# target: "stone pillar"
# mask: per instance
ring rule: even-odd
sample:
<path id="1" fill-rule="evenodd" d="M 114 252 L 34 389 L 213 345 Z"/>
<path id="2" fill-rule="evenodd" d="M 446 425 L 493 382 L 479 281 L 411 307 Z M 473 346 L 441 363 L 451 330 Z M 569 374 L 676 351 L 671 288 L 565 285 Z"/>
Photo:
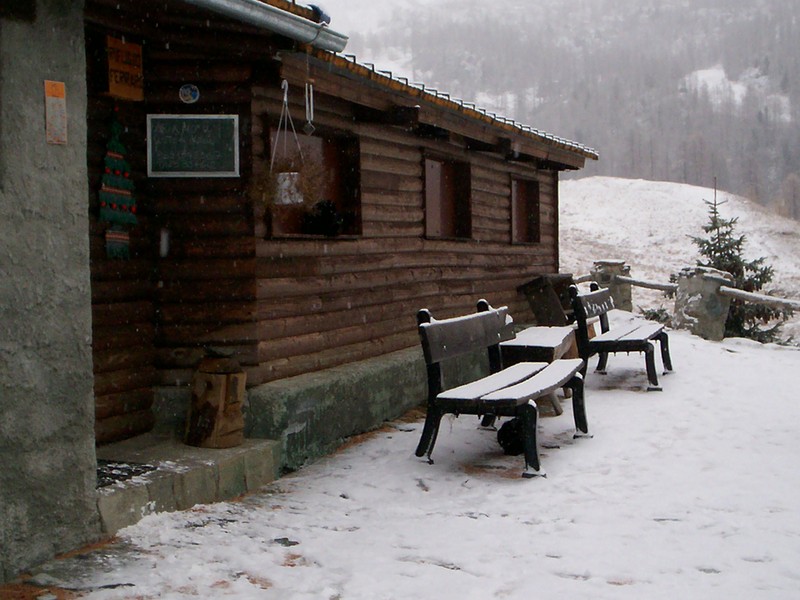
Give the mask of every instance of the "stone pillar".
<path id="1" fill-rule="evenodd" d="M 15 2 L 3 0 L 0 21 L 0 89 L 0 314 L 0 541 L 0 583 L 60 552 L 71 550 L 100 537 L 100 523 L 97 509 L 92 352 L 92 328 L 88 214 L 86 53 L 83 0 L 46 0 Z M 46 144 L 44 80 L 64 82 L 66 91 L 67 144 Z"/>
<path id="2" fill-rule="evenodd" d="M 599 260 L 594 262 L 590 274 L 593 280 L 597 282 L 601 288 L 609 288 L 616 308 L 631 312 L 633 311 L 631 285 L 627 283 L 618 283 L 615 278 L 618 275 L 630 277 L 630 266 L 626 265 L 624 260 Z"/>
<path id="3" fill-rule="evenodd" d="M 673 327 L 687 329 L 705 339 L 718 341 L 724 338 L 725 325 L 730 305 L 730 298 L 719 294 L 719 288 L 724 285 L 731 286 L 734 278 L 729 273 L 706 267 L 684 267 L 679 274 L 673 322 Z"/>

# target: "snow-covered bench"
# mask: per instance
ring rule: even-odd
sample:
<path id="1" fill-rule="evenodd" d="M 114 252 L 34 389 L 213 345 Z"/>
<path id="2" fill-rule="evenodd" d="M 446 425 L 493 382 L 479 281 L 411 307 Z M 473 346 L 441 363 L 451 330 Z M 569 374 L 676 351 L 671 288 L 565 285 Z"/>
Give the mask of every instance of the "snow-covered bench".
<path id="1" fill-rule="evenodd" d="M 589 293 L 581 294 L 576 285 L 570 286 L 570 292 L 576 324 L 577 343 L 579 354 L 587 366 L 590 357 L 595 354 L 599 354 L 597 372 L 605 372 L 609 353 L 624 352 L 644 352 L 645 356 L 647 376 L 650 384 L 647 391 L 660 390 L 655 364 L 653 339 L 659 341 L 662 360 L 665 371 L 673 371 L 669 349 L 668 336 L 662 324 L 641 319 L 637 319 L 617 328 L 610 329 L 607 312 L 615 308 L 609 289 L 600 289 L 597 283 L 592 282 Z M 587 320 L 597 316 L 601 325 L 601 334 L 593 338 L 589 337 Z"/>
<path id="2" fill-rule="evenodd" d="M 513 323 L 506 307 L 494 309 L 484 299 L 478 303 L 478 312 L 469 315 L 439 320 L 435 319 L 427 309 L 420 310 L 417 316 L 419 333 L 427 367 L 428 389 L 427 415 L 421 438 L 416 451 L 417 456 L 427 455 L 429 462 L 436 439 L 440 422 L 444 414 L 470 414 L 484 417 L 484 422 L 491 422 L 496 417 L 515 417 L 520 419 L 525 461 L 523 476 L 530 477 L 541 473 L 536 435 L 538 414 L 536 400 L 566 386 L 572 391 L 573 412 L 576 428 L 587 435 L 588 429 L 584 402 L 583 377 L 584 361 L 578 358 L 556 360 L 552 362 L 521 362 L 503 369 L 499 343 L 514 338 Z M 490 374 L 477 380 L 449 389 L 445 388 L 442 366 L 443 361 L 482 350 L 488 351 Z"/>

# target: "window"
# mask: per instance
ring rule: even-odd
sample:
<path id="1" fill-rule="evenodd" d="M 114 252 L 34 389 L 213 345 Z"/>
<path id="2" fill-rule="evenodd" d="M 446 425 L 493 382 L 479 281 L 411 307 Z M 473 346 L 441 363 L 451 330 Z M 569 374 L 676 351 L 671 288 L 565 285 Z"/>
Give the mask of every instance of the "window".
<path id="1" fill-rule="evenodd" d="M 293 234 L 316 235 L 357 235 L 361 233 L 360 182 L 360 156 L 358 140 L 351 137 L 327 135 L 298 135 L 296 143 L 293 134 L 286 140 L 283 132 L 275 145 L 276 129 L 271 134 L 271 146 L 276 154 L 267 183 L 271 221 L 271 231 L 272 235 Z"/>
<path id="2" fill-rule="evenodd" d="M 471 179 L 469 163 L 437 160 L 428 158 L 425 162 L 425 233 L 427 237 L 442 238 L 471 238 L 471 216 L 470 203 Z"/>
<path id="3" fill-rule="evenodd" d="M 540 194 L 539 183 L 531 180 L 512 179 L 511 214 L 511 237 L 512 243 L 540 243 Z"/>

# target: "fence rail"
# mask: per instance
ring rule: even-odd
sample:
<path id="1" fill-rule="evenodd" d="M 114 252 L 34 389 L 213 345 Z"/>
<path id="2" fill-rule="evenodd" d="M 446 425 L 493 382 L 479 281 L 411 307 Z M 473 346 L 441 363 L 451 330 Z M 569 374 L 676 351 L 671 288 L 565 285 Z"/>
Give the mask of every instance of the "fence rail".
<path id="1" fill-rule="evenodd" d="M 719 294 L 725 296 L 745 301 L 768 306 L 778 309 L 800 310 L 800 301 L 780 298 L 763 294 L 759 294 L 725 286 L 719 287 Z"/>
<path id="2" fill-rule="evenodd" d="M 633 312 L 631 291 L 634 286 L 673 294 L 675 298 L 675 307 L 672 318 L 672 327 L 685 328 L 707 339 L 721 340 L 724 336 L 727 311 L 720 311 L 717 307 L 730 304 L 730 299 L 761 305 L 788 312 L 800 311 L 800 300 L 788 299 L 765 294 L 744 291 L 730 286 L 732 279 L 728 274 L 705 267 L 688 267 L 682 270 L 678 277 L 678 283 L 663 283 L 637 279 L 629 276 L 630 268 L 622 261 L 596 261 L 591 273 L 572 277 L 577 284 L 596 281 L 603 287 L 610 288 L 616 307 Z"/>
<path id="3" fill-rule="evenodd" d="M 629 284 L 634 286 L 662 291 L 672 293 L 676 292 L 678 288 L 678 284 L 667 283 L 667 284 L 642 280 L 640 280 L 625 276 L 617 275 L 614 280 L 618 283 Z"/>

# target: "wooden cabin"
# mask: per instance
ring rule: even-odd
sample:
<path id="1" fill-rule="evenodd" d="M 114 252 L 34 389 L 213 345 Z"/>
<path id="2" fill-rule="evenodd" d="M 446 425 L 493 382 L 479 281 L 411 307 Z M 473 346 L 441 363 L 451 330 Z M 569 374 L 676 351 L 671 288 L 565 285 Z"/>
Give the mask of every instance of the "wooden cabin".
<path id="1" fill-rule="evenodd" d="M 0 583 L 56 554 L 99 539 L 103 530 L 97 446 L 147 432 L 175 434 L 188 409 L 189 382 L 208 349 L 233 355 L 248 377 L 246 435 L 266 439 L 258 461 L 264 476 L 328 452 L 344 437 L 369 429 L 423 401 L 425 380 L 414 315 L 422 305 L 443 316 L 472 310 L 478 297 L 509 306 L 520 321 L 529 307 L 515 289 L 536 274 L 558 270 L 558 174 L 597 157 L 591 149 L 510 122 L 342 55 L 348 37 L 321 23 L 315 11 L 285 0 L 5 0 L 0 3 L 0 198 L 3 247 L 0 289 L 3 334 L 0 405 L 4 426 L 4 468 L 0 481 L 0 530 Z M 107 512 L 143 514 L 137 507 L 105 502 Z M 209 502 L 204 490 L 186 501 Z"/>
<path id="2" fill-rule="evenodd" d="M 281 0 L 264 0 L 272 19 L 316 26 L 323 35 L 311 40 L 214 7 L 238 2 L 86 0 L 87 63 L 92 302 L 97 443 L 110 443 L 151 429 L 155 389 L 188 384 L 208 346 L 229 351 L 245 369 L 250 386 L 359 361 L 419 344 L 413 315 L 423 306 L 442 316 L 471 311 L 480 296 L 521 315 L 530 310 L 516 288 L 537 274 L 558 272 L 558 178 L 561 171 L 581 168 L 586 160 L 598 158 L 593 150 L 521 125 L 368 66 L 340 53 L 346 38 L 316 23 L 312 10 Z M 129 259 L 112 258 L 99 203 L 114 121 L 121 125 L 119 137 L 130 172 L 136 206 L 136 224 L 123 228 L 129 237 Z"/>

